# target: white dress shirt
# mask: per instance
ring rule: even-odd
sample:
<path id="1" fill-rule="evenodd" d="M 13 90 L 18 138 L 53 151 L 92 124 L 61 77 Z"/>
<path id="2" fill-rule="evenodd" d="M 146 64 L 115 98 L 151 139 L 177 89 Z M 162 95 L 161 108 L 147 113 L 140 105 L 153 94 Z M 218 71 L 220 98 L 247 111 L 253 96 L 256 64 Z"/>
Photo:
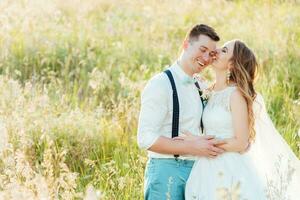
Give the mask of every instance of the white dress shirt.
<path id="1" fill-rule="evenodd" d="M 167 76 L 163 71 L 149 80 L 141 95 L 141 107 L 139 119 L 137 140 L 140 148 L 147 149 L 151 147 L 160 136 L 172 138 L 172 126 L 173 104 L 173 94 L 171 84 Z M 203 109 L 199 94 L 192 78 L 185 73 L 176 61 L 169 69 L 172 73 L 175 83 L 178 95 L 179 103 L 179 134 L 188 131 L 195 135 L 200 135 L 200 121 Z M 168 154 L 162 154 L 154 152 L 148 150 L 148 156 L 152 158 L 174 158 L 174 155 Z M 195 159 L 194 157 L 185 155 L 186 156 L 180 156 L 179 159 Z"/>

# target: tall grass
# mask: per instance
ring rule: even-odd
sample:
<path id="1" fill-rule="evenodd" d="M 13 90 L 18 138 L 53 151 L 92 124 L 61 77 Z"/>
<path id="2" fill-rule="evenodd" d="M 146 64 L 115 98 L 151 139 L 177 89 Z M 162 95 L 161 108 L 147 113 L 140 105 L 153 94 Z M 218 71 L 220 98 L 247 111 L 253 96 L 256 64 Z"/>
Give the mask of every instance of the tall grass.
<path id="1" fill-rule="evenodd" d="M 139 95 L 147 80 L 173 62 L 179 54 L 182 40 L 190 27 L 197 23 L 205 23 L 214 27 L 221 36 L 221 43 L 234 38 L 241 38 L 253 49 L 259 59 L 260 67 L 260 76 L 257 82 L 257 89 L 264 95 L 270 115 L 276 126 L 296 154 L 300 157 L 299 143 L 300 125 L 300 6 L 297 1 L 225 1 L 221 0 L 207 1 L 170 1 L 166 0 L 160 1 L 74 0 L 18 0 L 14 1 L 2 0 L 0 4 L 0 118 L 7 131 L 1 131 L 3 141 L 0 146 L 2 157 L 0 164 L 0 189 L 5 199 L 16 198 L 16 194 L 25 195 L 29 198 L 38 198 L 44 195 L 51 199 L 82 199 L 87 186 L 92 185 L 101 192 L 102 199 L 142 199 L 143 188 L 143 173 L 147 155 L 138 149 L 136 143 L 136 131 L 139 108 Z M 212 78 L 210 70 L 204 73 L 207 78 Z M 17 189 L 11 190 L 12 186 Z"/>

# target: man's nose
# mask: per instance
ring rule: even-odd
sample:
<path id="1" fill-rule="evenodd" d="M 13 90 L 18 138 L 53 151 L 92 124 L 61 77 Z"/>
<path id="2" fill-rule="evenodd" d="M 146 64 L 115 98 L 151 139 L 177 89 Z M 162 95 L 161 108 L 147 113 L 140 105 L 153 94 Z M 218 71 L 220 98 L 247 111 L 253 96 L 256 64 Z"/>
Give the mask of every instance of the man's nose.
<path id="1" fill-rule="evenodd" d="M 214 59 L 212 60 L 215 60 L 219 57 L 220 53 L 220 49 L 216 49 L 213 54 L 212 58 Z"/>
<path id="2" fill-rule="evenodd" d="M 203 57 L 204 61 L 207 62 L 209 61 L 209 57 L 210 57 L 208 52 L 204 54 Z"/>
<path id="3" fill-rule="evenodd" d="M 218 58 L 220 54 L 220 50 L 217 49 L 215 52 L 214 57 L 216 60 Z"/>
<path id="4" fill-rule="evenodd" d="M 213 51 L 212 52 L 211 54 L 215 56 L 216 56 L 220 53 L 219 49 L 217 49 Z"/>

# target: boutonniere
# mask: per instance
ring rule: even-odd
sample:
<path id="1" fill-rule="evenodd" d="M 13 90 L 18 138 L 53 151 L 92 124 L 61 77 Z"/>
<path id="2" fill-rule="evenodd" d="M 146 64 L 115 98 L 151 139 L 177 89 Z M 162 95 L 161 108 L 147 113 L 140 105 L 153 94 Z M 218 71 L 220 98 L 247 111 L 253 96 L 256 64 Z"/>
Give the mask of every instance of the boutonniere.
<path id="1" fill-rule="evenodd" d="M 205 90 L 202 90 L 202 95 L 201 96 L 203 100 L 208 101 L 211 96 L 211 91 L 207 89 L 203 89 Z"/>
<path id="2" fill-rule="evenodd" d="M 204 89 L 203 91 L 202 89 L 202 94 L 201 97 L 204 105 L 205 107 L 212 94 L 212 91 L 208 89 Z"/>
<path id="3" fill-rule="evenodd" d="M 212 94 L 212 91 L 205 79 L 204 80 L 201 76 L 197 75 L 193 78 L 195 78 L 199 85 L 199 88 L 198 89 L 201 95 L 201 97 L 200 95 L 202 101 L 204 105 L 204 107 L 207 103 Z"/>

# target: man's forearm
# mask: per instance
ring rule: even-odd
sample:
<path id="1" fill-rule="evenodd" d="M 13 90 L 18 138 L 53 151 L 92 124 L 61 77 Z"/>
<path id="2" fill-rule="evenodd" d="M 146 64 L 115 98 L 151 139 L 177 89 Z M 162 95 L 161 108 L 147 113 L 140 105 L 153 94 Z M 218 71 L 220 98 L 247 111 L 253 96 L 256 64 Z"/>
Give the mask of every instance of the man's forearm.
<path id="1" fill-rule="evenodd" d="M 187 146 L 185 141 L 181 140 L 176 140 L 162 136 L 160 136 L 155 142 L 148 150 L 158 153 L 167 154 L 183 155 L 187 154 Z"/>

